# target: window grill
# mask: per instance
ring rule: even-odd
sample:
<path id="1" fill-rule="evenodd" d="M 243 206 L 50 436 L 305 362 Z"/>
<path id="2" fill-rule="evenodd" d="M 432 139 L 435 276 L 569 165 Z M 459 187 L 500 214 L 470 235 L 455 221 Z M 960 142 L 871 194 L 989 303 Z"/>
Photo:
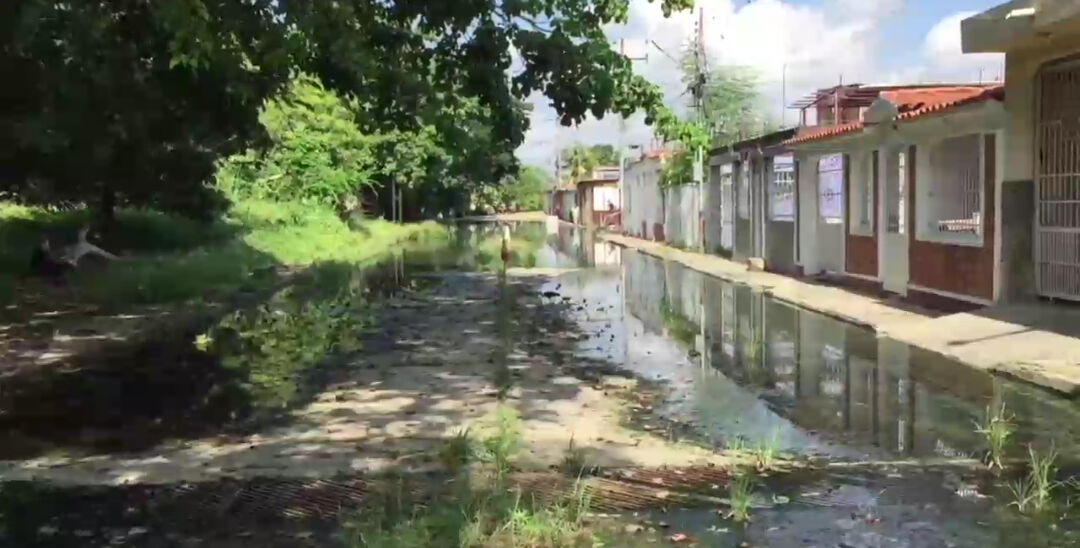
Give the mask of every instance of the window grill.
<path id="1" fill-rule="evenodd" d="M 973 134 L 943 140 L 931 148 L 930 159 L 932 178 L 924 195 L 928 200 L 926 206 L 917 208 L 927 217 L 921 225 L 926 232 L 934 233 L 979 235 L 981 231 L 983 182 L 981 163 L 981 135 Z"/>
<path id="2" fill-rule="evenodd" d="M 819 210 L 822 220 L 830 224 L 838 224 L 843 222 L 843 204 L 844 194 L 843 189 L 844 179 L 843 154 L 835 154 L 822 157 L 818 162 L 819 198 Z"/>
<path id="3" fill-rule="evenodd" d="M 905 190 L 907 183 L 907 152 L 901 152 L 896 154 L 897 168 L 897 179 L 895 184 L 888 184 L 886 188 L 886 231 L 893 234 L 904 234 L 906 222 L 905 215 Z"/>
<path id="4" fill-rule="evenodd" d="M 795 213 L 795 169 L 794 158 L 790 155 L 772 157 L 772 168 L 770 176 L 769 195 L 769 219 L 775 221 L 794 221 Z"/>
<path id="5" fill-rule="evenodd" d="M 874 161 L 875 153 L 863 153 L 858 155 L 852 165 L 850 187 L 852 191 L 850 197 L 851 202 L 850 209 L 850 233 L 868 236 L 873 235 L 874 185 L 876 179 L 874 171 L 875 162 Z"/>

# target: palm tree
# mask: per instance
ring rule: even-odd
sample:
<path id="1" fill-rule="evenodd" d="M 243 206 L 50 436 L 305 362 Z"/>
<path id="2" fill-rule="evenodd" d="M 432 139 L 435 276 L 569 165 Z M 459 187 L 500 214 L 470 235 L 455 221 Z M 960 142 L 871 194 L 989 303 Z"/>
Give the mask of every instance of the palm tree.
<path id="1" fill-rule="evenodd" d="M 567 155 L 567 164 L 572 180 L 577 181 L 590 176 L 597 165 L 597 160 L 594 153 L 590 148 L 579 145 L 575 145 L 568 150 Z"/>

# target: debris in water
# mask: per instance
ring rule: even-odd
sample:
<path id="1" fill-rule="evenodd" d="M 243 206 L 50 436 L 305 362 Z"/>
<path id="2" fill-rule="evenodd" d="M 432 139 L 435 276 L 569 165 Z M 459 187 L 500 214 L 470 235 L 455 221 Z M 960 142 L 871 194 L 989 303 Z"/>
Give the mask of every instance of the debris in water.
<path id="1" fill-rule="evenodd" d="M 680 533 L 675 533 L 669 537 L 669 540 L 674 543 L 681 543 L 690 542 L 691 539 L 686 534 Z"/>

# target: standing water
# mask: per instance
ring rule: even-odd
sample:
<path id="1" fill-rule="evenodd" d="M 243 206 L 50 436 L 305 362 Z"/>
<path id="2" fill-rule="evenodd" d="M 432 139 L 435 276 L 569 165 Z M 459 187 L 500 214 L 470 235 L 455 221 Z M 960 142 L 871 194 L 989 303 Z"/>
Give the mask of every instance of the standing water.
<path id="1" fill-rule="evenodd" d="M 800 472 L 757 480 L 754 519 L 747 528 L 718 519 L 715 510 L 666 510 L 651 517 L 675 531 L 687 531 L 710 546 L 894 546 L 1080 546 L 1075 522 L 1022 518 L 1010 504 L 1016 496 L 971 463 L 984 457 L 986 438 L 976 430 L 986 419 L 987 409 L 1006 409 L 1016 427 L 1009 456 L 1024 459 L 1029 445 L 1044 453 L 1055 447 L 1060 454 L 1058 467 L 1074 467 L 1080 438 L 1080 405 L 1033 387 L 1006 380 L 883 337 L 868 330 L 780 302 L 754 291 L 630 249 L 617 249 L 578 233 L 551 238 L 558 250 L 578 254 L 589 268 L 559 277 L 562 293 L 581 303 L 573 312 L 575 320 L 589 336 L 578 347 L 579 356 L 607 360 L 663 387 L 663 396 L 639 422 L 662 422 L 669 435 L 711 447 L 758 450 L 764 446 L 789 456 L 810 458 L 826 472 Z"/>
<path id="2" fill-rule="evenodd" d="M 524 309 L 509 296 L 507 269 L 523 268 L 552 277 L 540 290 L 546 303 L 560 307 L 581 334 L 567 363 L 600 364 L 637 375 L 652 399 L 625 418 L 631 427 L 717 450 L 772 451 L 810 463 L 805 470 L 756 475 L 751 487 L 751 522 L 742 526 L 716 513 L 730 495 L 721 485 L 700 485 L 699 504 L 674 504 L 625 518 L 643 522 L 663 537 L 684 533 L 699 546 L 826 546 L 831 547 L 1080 546 L 1076 522 L 1061 518 L 1068 506 L 1036 519 L 1020 515 L 1005 484 L 978 465 L 987 443 L 975 426 L 985 421 L 986 409 L 1007 409 L 1016 427 L 1008 458 L 1025 459 L 1028 444 L 1044 454 L 1053 445 L 1061 455 L 1058 466 L 1070 470 L 1080 447 L 1080 405 L 1036 389 L 1007 381 L 877 336 L 872 332 L 779 302 L 752 290 L 595 239 L 593 234 L 560 224 L 527 223 L 516 226 L 505 246 L 499 225 L 481 224 L 457 226 L 448 245 L 399 251 L 375 266 L 359 270 L 336 266 L 314 271 L 306 282 L 263 303 L 228 314 L 210 329 L 179 333 L 102 364 L 8 380 L 0 397 L 0 456 L 7 459 L 147 450 L 215 435 L 229 440 L 286 420 L 299 405 L 348 405 L 348 397 L 324 402 L 322 393 L 350 366 L 345 354 L 360 352 L 372 364 L 383 350 L 406 347 L 410 365 L 458 360 L 486 364 L 499 396 L 506 394 L 522 371 L 513 343 Z M 130 497 L 66 492 L 43 504 L 40 492 L 0 491 L 0 517 L 40 538 L 37 515 L 84 515 L 100 503 L 130 522 Z M 467 283 L 466 302 L 496 302 L 488 318 L 447 307 L 436 309 L 454 321 L 442 321 L 399 294 L 451 279 L 477 279 L 476 272 L 499 273 L 494 292 Z M 481 324 L 494 326 L 489 355 L 460 355 Z M 372 324 L 364 301 L 384 302 L 397 313 L 398 324 Z M 96 545 L 75 532 L 67 546 Z M 462 339 L 433 341 L 431 330 L 439 331 Z M 224 483 L 223 505 L 239 492 Z M 379 384 L 391 376 L 371 371 Z"/>

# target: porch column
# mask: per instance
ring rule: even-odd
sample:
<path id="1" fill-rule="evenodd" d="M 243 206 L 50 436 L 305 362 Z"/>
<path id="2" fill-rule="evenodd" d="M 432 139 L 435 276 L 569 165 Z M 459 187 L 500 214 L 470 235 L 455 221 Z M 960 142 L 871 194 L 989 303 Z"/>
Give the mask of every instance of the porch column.
<path id="1" fill-rule="evenodd" d="M 797 181 L 798 189 L 799 207 L 797 233 L 800 249 L 800 263 L 803 268 L 804 275 L 813 275 L 821 271 L 818 255 L 817 234 L 818 220 L 820 216 L 818 200 L 817 179 L 817 156 L 806 153 L 797 153 L 795 157 L 798 164 L 798 174 Z"/>

